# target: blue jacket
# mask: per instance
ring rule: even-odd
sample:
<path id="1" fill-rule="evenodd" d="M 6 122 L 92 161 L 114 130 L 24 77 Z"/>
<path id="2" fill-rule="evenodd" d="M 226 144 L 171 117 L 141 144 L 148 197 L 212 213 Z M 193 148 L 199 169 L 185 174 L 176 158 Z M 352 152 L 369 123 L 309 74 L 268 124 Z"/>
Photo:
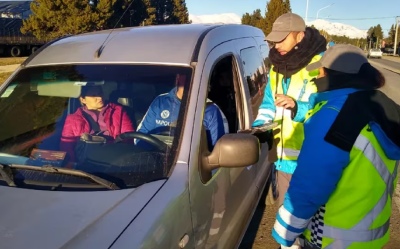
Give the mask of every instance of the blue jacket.
<path id="1" fill-rule="evenodd" d="M 341 89 L 325 92 L 312 94 L 310 98 L 310 105 L 314 107 L 318 103 L 322 101 L 330 101 L 325 105 L 332 108 L 327 108 L 324 106 L 311 118 L 305 121 L 304 131 L 305 137 L 298 160 L 298 165 L 291 180 L 283 205 L 292 215 L 301 219 L 311 219 L 322 204 L 326 204 L 330 196 L 334 191 L 342 175 L 343 170 L 349 163 L 350 156 L 349 153 L 325 141 L 324 138 L 330 128 L 338 115 L 346 100 L 348 95 L 359 90 L 353 89 Z M 378 124 L 372 123 L 371 128 L 375 136 L 384 150 L 387 157 L 393 160 L 400 160 L 400 147 L 396 146 L 383 131 Z M 287 241 L 280 237 L 274 228 L 272 234 L 275 240 L 279 243 L 285 245 L 290 245 L 294 241 Z M 286 224 L 288 232 L 293 232 L 301 234 L 304 230 L 300 231 Z M 278 212 L 276 219 L 282 224 L 286 223 L 282 218 Z"/>
<path id="2" fill-rule="evenodd" d="M 177 98 L 176 93 L 177 89 L 173 88 L 169 93 L 161 94 L 154 99 L 147 112 L 143 120 L 138 127 L 138 131 L 144 133 L 151 133 L 155 134 L 163 130 L 164 127 L 173 126 L 173 123 L 177 121 L 181 103 L 180 99 Z M 219 138 L 229 131 L 225 130 L 226 125 L 226 120 L 218 106 L 213 103 L 207 105 L 204 116 L 203 124 L 206 130 L 208 139 L 211 143 L 209 146 L 210 150 Z"/>

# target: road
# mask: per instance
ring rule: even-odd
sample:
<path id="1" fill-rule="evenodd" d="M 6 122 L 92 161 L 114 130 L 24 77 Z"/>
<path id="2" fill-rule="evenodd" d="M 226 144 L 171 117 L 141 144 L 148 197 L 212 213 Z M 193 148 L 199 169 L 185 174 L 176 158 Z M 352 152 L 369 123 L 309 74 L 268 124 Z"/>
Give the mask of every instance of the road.
<path id="1" fill-rule="evenodd" d="M 400 69 L 399 65 L 400 61 L 400 57 L 386 56 L 382 58 L 384 59 L 369 59 L 370 63 L 376 65 L 393 72 L 400 73 Z"/>
<path id="2" fill-rule="evenodd" d="M 271 232 L 275 219 L 275 214 L 278 208 L 277 205 L 269 205 L 265 207 L 259 207 L 256 211 L 246 234 L 239 249 L 276 249 L 280 246 L 271 238 Z M 382 59 L 369 59 L 370 63 L 381 71 L 384 75 L 386 79 L 386 86 L 380 89 L 397 103 L 400 104 L 400 57 L 394 57 L 386 56 Z M 394 195 L 394 199 L 392 207 L 393 211 L 390 227 L 391 231 L 389 244 L 383 249 L 400 249 L 400 183 L 399 181 Z"/>

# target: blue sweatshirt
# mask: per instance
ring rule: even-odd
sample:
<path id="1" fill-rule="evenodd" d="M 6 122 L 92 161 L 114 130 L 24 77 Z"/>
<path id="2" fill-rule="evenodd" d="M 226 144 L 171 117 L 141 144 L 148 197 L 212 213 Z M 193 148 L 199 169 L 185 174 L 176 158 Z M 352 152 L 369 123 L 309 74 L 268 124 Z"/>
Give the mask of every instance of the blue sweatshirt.
<path id="1" fill-rule="evenodd" d="M 173 88 L 169 93 L 161 94 L 154 99 L 138 128 L 138 132 L 149 134 L 156 134 L 165 128 L 172 125 L 177 121 L 179 113 L 181 102 L 176 95 L 177 89 Z M 205 127 L 207 134 L 208 141 L 211 142 L 208 147 L 211 149 L 219 138 L 229 131 L 225 129 L 227 128 L 226 120 L 218 106 L 213 103 L 207 105 L 204 116 L 203 124 Z"/>

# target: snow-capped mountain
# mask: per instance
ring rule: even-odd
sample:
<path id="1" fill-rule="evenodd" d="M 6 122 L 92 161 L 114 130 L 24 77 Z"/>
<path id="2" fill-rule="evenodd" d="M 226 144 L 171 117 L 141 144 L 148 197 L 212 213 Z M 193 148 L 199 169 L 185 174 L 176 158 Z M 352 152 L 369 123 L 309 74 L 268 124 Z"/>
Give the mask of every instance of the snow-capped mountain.
<path id="1" fill-rule="evenodd" d="M 314 25 L 317 29 L 321 30 L 325 30 L 328 34 L 333 35 L 344 36 L 344 35 L 350 38 L 366 38 L 367 34 L 367 30 L 361 30 L 349 25 L 341 23 L 330 22 L 322 19 L 318 19 L 314 21 L 308 22 L 307 23 L 308 26 Z M 192 20 L 192 23 L 234 23 L 238 24 L 241 23 L 241 17 L 234 13 L 220 13 L 222 14 L 204 15 L 195 15 L 189 14 L 189 19 Z"/>
<path id="2" fill-rule="evenodd" d="M 341 23 L 331 22 L 324 20 L 320 19 L 316 19 L 318 20 L 307 22 L 307 26 L 311 26 L 312 25 L 319 30 L 324 30 L 329 34 L 331 35 L 346 36 L 350 38 L 366 38 L 367 36 L 367 31 L 365 30 L 361 30 L 349 25 Z"/>
<path id="3" fill-rule="evenodd" d="M 229 23 L 240 24 L 241 22 L 241 17 L 238 15 L 234 13 L 220 13 L 222 14 L 202 15 L 195 15 L 189 14 L 189 19 L 192 20 L 192 23 Z"/>

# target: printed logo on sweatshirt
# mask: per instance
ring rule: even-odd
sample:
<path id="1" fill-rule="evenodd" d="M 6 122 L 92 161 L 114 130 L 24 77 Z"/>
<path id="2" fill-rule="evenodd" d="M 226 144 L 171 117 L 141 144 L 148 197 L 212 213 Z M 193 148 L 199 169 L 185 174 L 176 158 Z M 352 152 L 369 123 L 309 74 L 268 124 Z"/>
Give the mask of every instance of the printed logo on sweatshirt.
<path id="1" fill-rule="evenodd" d="M 162 126 L 170 126 L 170 124 L 171 122 L 164 120 L 162 120 L 156 119 L 156 124 Z"/>
<path id="2" fill-rule="evenodd" d="M 167 110 L 163 110 L 161 113 L 161 117 L 164 119 L 168 118 L 170 116 L 170 112 Z"/>

